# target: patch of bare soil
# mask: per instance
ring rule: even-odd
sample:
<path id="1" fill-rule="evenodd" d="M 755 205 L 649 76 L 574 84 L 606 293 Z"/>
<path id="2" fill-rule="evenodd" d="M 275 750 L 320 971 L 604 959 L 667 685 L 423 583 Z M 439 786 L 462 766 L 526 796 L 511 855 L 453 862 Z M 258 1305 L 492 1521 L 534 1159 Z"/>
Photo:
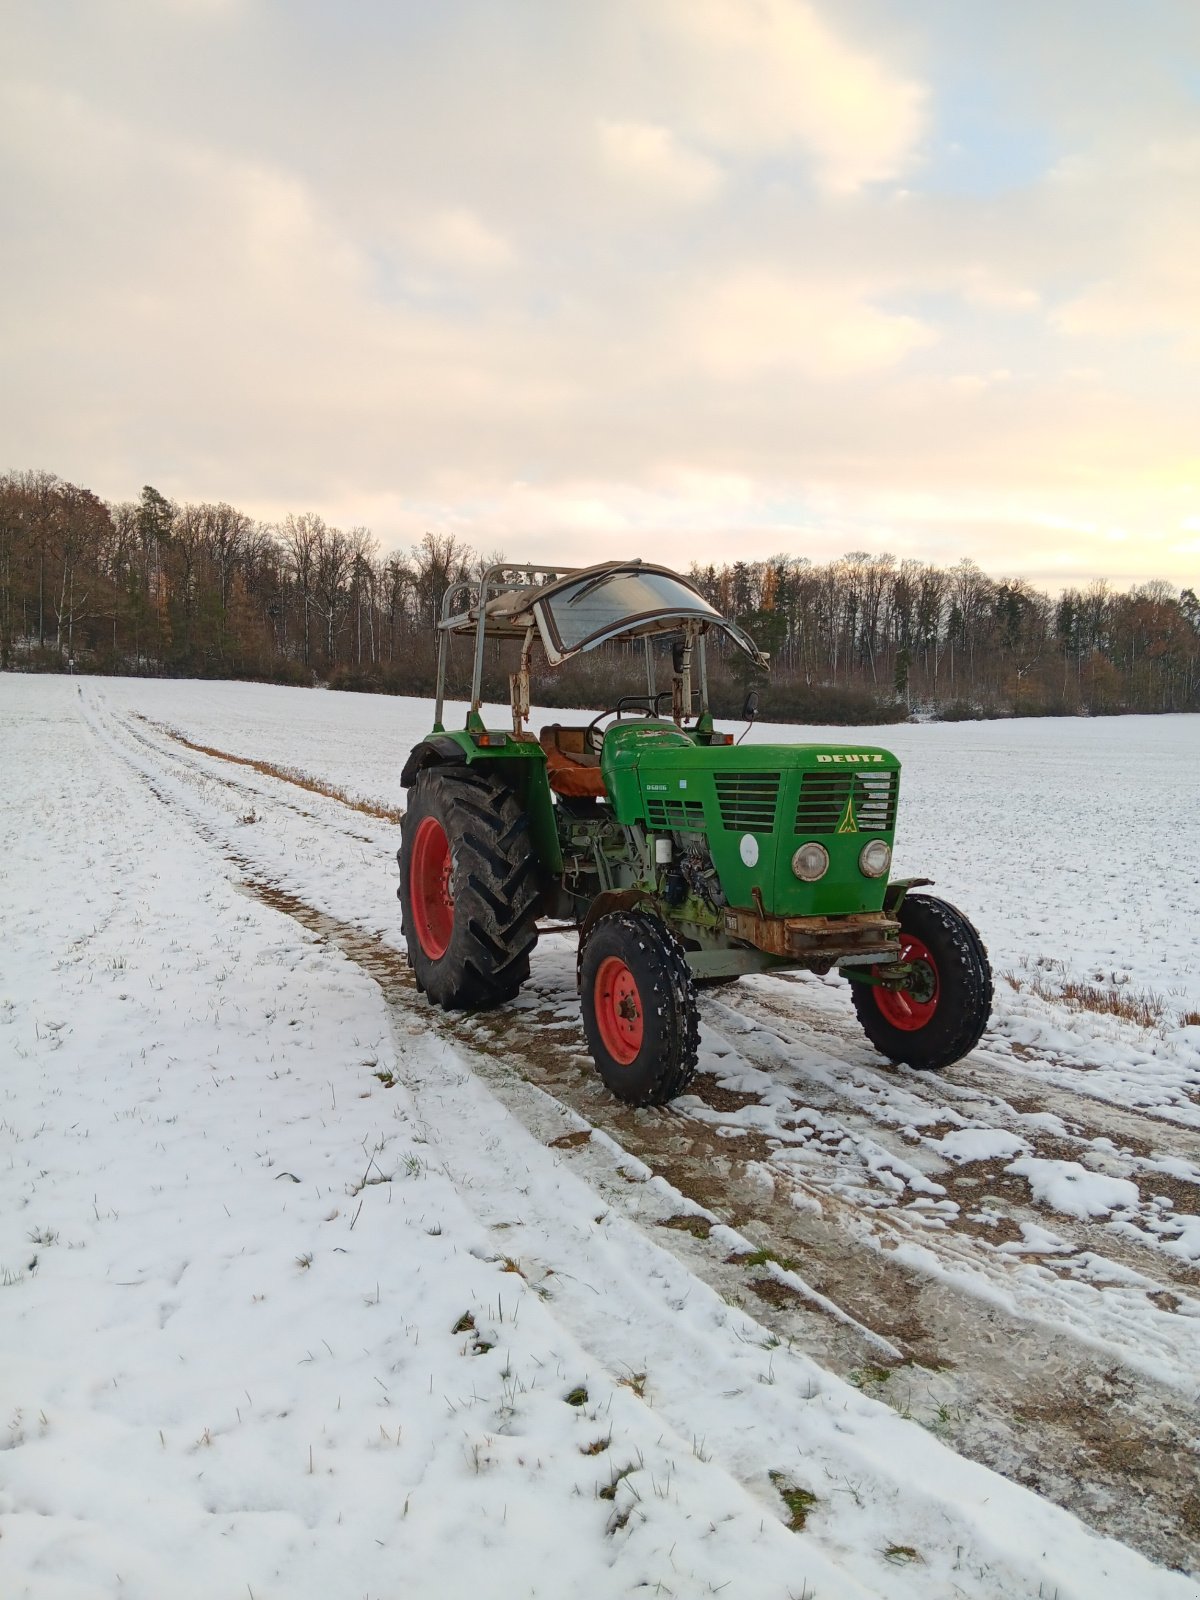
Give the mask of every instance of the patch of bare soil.
<path id="1" fill-rule="evenodd" d="M 750 1279 L 747 1286 L 758 1298 L 777 1308 L 792 1306 L 805 1299 L 798 1291 L 781 1280 L 773 1277 L 756 1277 Z"/>
<path id="2" fill-rule="evenodd" d="M 662 1220 L 658 1226 L 689 1234 L 698 1239 L 709 1239 L 713 1224 L 705 1218 L 694 1214 L 678 1214 Z"/>
<path id="3" fill-rule="evenodd" d="M 1066 1122 L 1069 1138 L 1079 1147 L 1087 1147 L 1099 1139 L 1111 1139 L 1118 1154 L 1140 1158 L 1153 1156 L 1155 1146 L 1149 1138 L 1125 1129 L 1119 1130 L 1116 1138 L 1112 1128 L 1074 1116 Z M 1033 1116 L 1045 1111 L 1045 1105 L 1037 1101 L 1009 1095 L 1008 1103 L 1017 1114 Z M 1044 1136 L 1040 1132 L 1036 1136 L 1039 1146 Z"/>
<path id="4" fill-rule="evenodd" d="M 938 1182 L 959 1208 L 956 1216 L 944 1220 L 955 1233 L 967 1233 L 996 1245 L 1018 1242 L 1024 1237 L 1019 1222 L 1039 1219 L 1079 1250 L 1090 1249 L 1184 1289 L 1200 1287 L 1200 1270 L 1183 1258 L 1167 1256 L 1149 1244 L 1107 1233 L 1100 1244 L 1094 1234 L 1103 1219 L 1093 1223 L 1065 1216 L 1034 1203 L 1025 1179 L 1006 1170 L 1007 1159 L 960 1163 L 938 1175 Z M 1042 1158 L 1079 1161 L 1081 1150 L 1058 1139 L 1039 1139 L 1035 1153 Z M 1173 1208 L 1197 1210 L 1200 1188 L 1183 1180 L 1167 1178 L 1160 1191 L 1173 1199 L 1179 1189 L 1184 1203 Z M 1032 1246 L 1026 1255 L 1050 1272 L 1069 1277 L 1074 1275 L 1074 1250 L 1061 1262 Z M 1135 1175 L 1146 1195 L 1159 1192 L 1156 1181 L 1163 1174 Z"/>
<path id="5" fill-rule="evenodd" d="M 712 1109 L 722 1113 L 736 1112 L 750 1105 L 760 1103 L 760 1097 L 756 1094 L 735 1090 L 723 1085 L 711 1073 L 697 1073 L 689 1087 L 689 1093 L 694 1094 Z"/>
<path id="6" fill-rule="evenodd" d="M 1139 1187 L 1147 1194 L 1167 1196 L 1175 1212 L 1188 1215 L 1200 1215 L 1200 1185 L 1183 1178 L 1156 1170 L 1151 1170 L 1138 1174 Z"/>
<path id="7" fill-rule="evenodd" d="M 949 1224 L 954 1230 L 980 1239 L 993 1246 L 1014 1243 L 1023 1238 L 1021 1227 L 1012 1217 L 999 1210 L 988 1207 L 980 1207 L 976 1200 L 974 1210 L 968 1209 L 969 1202 L 961 1202 L 958 1214 Z"/>
<path id="8" fill-rule="evenodd" d="M 1147 1299 L 1161 1310 L 1171 1313 L 1177 1312 L 1183 1303 L 1179 1297 L 1166 1290 L 1159 1290 L 1147 1293 Z"/>

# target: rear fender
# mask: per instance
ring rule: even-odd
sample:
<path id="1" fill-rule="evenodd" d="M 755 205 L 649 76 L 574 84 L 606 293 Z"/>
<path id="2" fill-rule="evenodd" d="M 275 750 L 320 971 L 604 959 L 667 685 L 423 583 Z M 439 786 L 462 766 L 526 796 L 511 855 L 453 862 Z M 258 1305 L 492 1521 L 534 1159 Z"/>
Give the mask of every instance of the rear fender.
<path id="1" fill-rule="evenodd" d="M 562 871 L 562 860 L 547 775 L 545 752 L 532 739 L 516 740 L 509 735 L 504 745 L 481 747 L 470 732 L 457 731 L 432 734 L 412 749 L 402 771 L 401 783 L 410 788 L 420 771 L 433 767 L 461 766 L 477 770 L 483 768 L 501 778 L 515 793 L 529 816 L 532 836 L 542 870 L 547 877 L 558 877 Z"/>
<path id="2" fill-rule="evenodd" d="M 450 735 L 440 734 L 431 736 L 413 747 L 402 770 L 401 783 L 406 789 L 411 787 L 420 771 L 432 766 L 455 765 L 467 765 L 467 756 L 458 742 Z"/>

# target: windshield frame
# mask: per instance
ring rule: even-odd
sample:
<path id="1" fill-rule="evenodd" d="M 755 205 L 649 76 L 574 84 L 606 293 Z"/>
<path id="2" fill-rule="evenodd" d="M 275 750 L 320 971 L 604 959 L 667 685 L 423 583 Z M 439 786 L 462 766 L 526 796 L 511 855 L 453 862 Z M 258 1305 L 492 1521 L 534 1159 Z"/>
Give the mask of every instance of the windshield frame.
<path id="1" fill-rule="evenodd" d="M 548 660 L 556 665 L 573 656 L 625 635 L 634 638 L 657 632 L 669 632 L 693 622 L 706 628 L 724 624 L 725 620 L 685 576 L 656 564 L 631 563 L 589 573 L 585 570 L 551 587 L 546 594 L 531 596 L 531 606 Z M 576 640 L 564 640 L 556 614 L 572 603 L 571 589 L 579 589 L 578 598 L 625 577 L 661 577 L 677 587 L 691 604 L 666 603 L 615 616 Z"/>

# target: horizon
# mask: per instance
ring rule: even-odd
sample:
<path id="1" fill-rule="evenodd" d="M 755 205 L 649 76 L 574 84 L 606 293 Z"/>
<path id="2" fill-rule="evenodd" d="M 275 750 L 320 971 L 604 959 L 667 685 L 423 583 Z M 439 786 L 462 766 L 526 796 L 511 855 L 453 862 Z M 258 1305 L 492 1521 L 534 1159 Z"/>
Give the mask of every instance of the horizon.
<path id="1" fill-rule="evenodd" d="M 1191 271 L 1200 224 L 1192 198 L 1200 169 L 1200 13 L 1160 0 L 1138 10 L 1075 0 L 1042 15 L 967 12 L 944 0 L 902 17 L 880 0 L 653 0 L 567 14 L 522 0 L 500 13 L 477 0 L 436 11 L 371 2 L 349 13 L 259 0 L 124 0 L 104 8 L 69 0 L 5 15 L 0 156 L 7 197 L 0 320 L 8 361 L 0 417 L 14 471 L 35 463 L 115 504 L 149 483 L 176 502 L 226 501 L 263 523 L 308 510 L 339 527 L 368 526 L 388 553 L 434 532 L 521 559 L 576 563 L 647 552 L 676 568 L 799 556 L 821 565 L 856 550 L 947 567 L 968 558 L 997 581 L 1020 578 L 1049 593 L 1103 579 L 1117 592 L 1153 580 L 1195 588 L 1200 565 L 1200 391 L 1195 378 L 1200 289 Z"/>

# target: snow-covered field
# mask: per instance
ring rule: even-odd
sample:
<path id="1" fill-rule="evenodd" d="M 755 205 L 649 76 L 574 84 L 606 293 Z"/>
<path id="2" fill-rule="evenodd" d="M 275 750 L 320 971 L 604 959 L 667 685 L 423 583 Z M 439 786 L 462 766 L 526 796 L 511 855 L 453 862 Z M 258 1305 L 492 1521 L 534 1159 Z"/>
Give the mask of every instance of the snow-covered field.
<path id="1" fill-rule="evenodd" d="M 568 939 L 544 937 L 524 995 L 491 1018 L 446 1019 L 427 1010 L 402 971 L 391 823 L 244 763 L 289 768 L 386 809 L 404 804 L 398 771 L 431 716 L 429 704 L 244 685 L 2 677 L 0 695 L 0 1596 L 67 1597 L 615 1596 L 1176 1597 L 1200 1595 L 1200 1501 L 1195 1414 L 1200 1365 L 1200 1028 L 1181 1019 L 1199 1007 L 1200 718 L 909 727 L 871 733 L 905 760 L 897 869 L 930 876 L 979 923 L 1001 980 L 993 1026 L 973 1056 L 934 1079 L 890 1068 L 865 1045 L 838 980 L 757 978 L 707 997 L 697 1090 L 666 1111 L 629 1113 L 602 1094 L 583 1056 Z M 1054 997 L 1071 981 L 1145 993 L 1160 1012 L 1154 1027 L 1067 1007 Z"/>

